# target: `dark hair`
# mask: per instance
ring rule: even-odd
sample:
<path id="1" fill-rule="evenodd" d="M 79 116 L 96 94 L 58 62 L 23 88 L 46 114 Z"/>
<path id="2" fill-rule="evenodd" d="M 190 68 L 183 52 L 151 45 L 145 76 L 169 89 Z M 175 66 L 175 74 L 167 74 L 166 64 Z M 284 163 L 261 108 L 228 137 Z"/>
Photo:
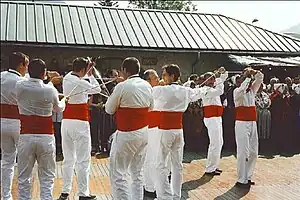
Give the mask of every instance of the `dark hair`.
<path id="1" fill-rule="evenodd" d="M 174 75 L 174 81 L 178 81 L 178 80 L 181 75 L 180 69 L 178 65 L 174 64 L 171 64 L 163 66 L 163 70 L 164 70 L 170 75 L 168 76 Z"/>
<path id="2" fill-rule="evenodd" d="M 13 52 L 9 57 L 9 68 L 12 69 L 16 70 L 19 65 L 21 64 L 25 65 L 26 63 L 26 58 L 30 58 L 28 56 L 23 53 L 19 52 Z"/>
<path id="3" fill-rule="evenodd" d="M 29 74 L 31 78 L 35 78 L 40 79 L 42 74 L 44 73 L 46 69 L 46 65 L 44 61 L 41 59 L 34 59 L 29 63 L 28 70 Z"/>
<path id="4" fill-rule="evenodd" d="M 150 80 L 150 75 L 155 73 L 156 71 L 152 69 L 149 69 L 145 71 L 142 78 L 145 80 Z"/>
<path id="5" fill-rule="evenodd" d="M 191 74 L 189 78 L 189 80 L 191 80 L 196 81 L 198 77 L 198 75 L 196 74 Z"/>
<path id="6" fill-rule="evenodd" d="M 88 65 L 88 60 L 82 57 L 77 57 L 79 58 L 74 59 L 72 65 L 73 71 L 75 72 L 79 72 L 83 69 L 87 69 Z"/>
<path id="7" fill-rule="evenodd" d="M 113 75 L 113 72 L 116 71 L 119 73 L 118 70 L 114 69 L 108 69 L 105 74 L 106 77 L 108 78 Z"/>
<path id="8" fill-rule="evenodd" d="M 138 59 L 134 57 L 129 57 L 125 59 L 122 64 L 122 68 L 127 70 L 125 71 L 129 73 L 132 75 L 135 74 L 139 74 L 140 70 L 140 64 Z"/>

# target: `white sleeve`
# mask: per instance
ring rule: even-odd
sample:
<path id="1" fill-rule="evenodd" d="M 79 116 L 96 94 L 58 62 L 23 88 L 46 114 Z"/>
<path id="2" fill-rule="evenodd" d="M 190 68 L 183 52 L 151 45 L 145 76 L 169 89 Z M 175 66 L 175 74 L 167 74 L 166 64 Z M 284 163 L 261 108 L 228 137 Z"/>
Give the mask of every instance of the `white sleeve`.
<path id="1" fill-rule="evenodd" d="M 189 102 L 194 102 L 204 97 L 205 93 L 205 92 L 204 88 L 200 87 L 202 88 L 193 88 L 195 89 L 189 88 L 185 88 L 187 89 Z"/>
<path id="2" fill-rule="evenodd" d="M 117 110 L 120 105 L 120 101 L 124 84 L 120 83 L 119 84 L 118 83 L 110 96 L 109 96 L 107 101 L 105 105 L 105 110 L 108 114 L 113 115 Z"/>
<path id="3" fill-rule="evenodd" d="M 52 83 L 50 84 L 49 84 L 50 82 L 47 84 L 50 85 L 52 89 L 53 95 L 53 112 L 63 112 L 65 108 L 66 104 L 64 99 L 60 101 L 58 96 L 58 92 L 56 88 L 54 87 Z"/>
<path id="4" fill-rule="evenodd" d="M 238 99 L 239 98 L 245 94 L 251 80 L 251 78 L 247 78 L 241 83 L 240 87 L 236 88 L 233 93 L 234 99 Z"/>
<path id="5" fill-rule="evenodd" d="M 264 76 L 264 74 L 259 71 L 258 72 L 255 76 L 255 79 L 251 87 L 252 91 L 253 89 L 254 94 L 256 94 L 260 87 L 263 82 Z"/>
<path id="6" fill-rule="evenodd" d="M 204 98 L 211 98 L 215 97 L 220 96 L 224 93 L 224 83 L 223 79 L 219 78 L 217 78 L 216 81 L 216 87 L 214 88 L 211 87 L 209 88 L 206 87 L 206 92 L 204 96 Z M 225 79 L 226 81 L 226 78 Z"/>

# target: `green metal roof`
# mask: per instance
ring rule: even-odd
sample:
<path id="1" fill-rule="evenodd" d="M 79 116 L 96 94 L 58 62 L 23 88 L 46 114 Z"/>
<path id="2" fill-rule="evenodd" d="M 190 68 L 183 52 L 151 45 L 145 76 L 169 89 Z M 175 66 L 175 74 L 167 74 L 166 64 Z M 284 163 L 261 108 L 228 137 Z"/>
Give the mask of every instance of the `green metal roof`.
<path id="1" fill-rule="evenodd" d="M 123 48 L 180 50 L 195 51 L 248 52 L 257 52 L 268 53 L 272 52 L 291 53 L 300 53 L 300 40 L 295 38 L 266 30 L 222 15 L 184 12 L 119 8 L 77 6 L 53 3 L 20 2 L 10 1 L 1 1 L 1 43 L 18 43 L 44 44 L 49 45 L 54 44 L 62 46 L 83 46 Z"/>

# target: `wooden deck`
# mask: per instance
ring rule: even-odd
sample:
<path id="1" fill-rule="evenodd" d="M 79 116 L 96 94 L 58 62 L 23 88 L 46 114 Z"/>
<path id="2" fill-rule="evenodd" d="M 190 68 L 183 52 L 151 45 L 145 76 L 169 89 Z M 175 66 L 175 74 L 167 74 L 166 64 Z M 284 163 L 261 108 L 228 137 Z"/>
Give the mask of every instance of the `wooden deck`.
<path id="1" fill-rule="evenodd" d="M 260 156 L 257 163 L 255 173 L 253 180 L 257 184 L 251 187 L 250 191 L 237 189 L 233 186 L 236 180 L 236 160 L 234 155 L 230 154 L 224 155 L 221 162 L 221 168 L 224 170 L 221 176 L 210 178 L 203 176 L 205 164 L 205 155 L 201 155 L 196 153 L 185 153 L 184 160 L 184 178 L 182 190 L 182 199 L 202 200 L 221 199 L 226 199 L 230 200 L 239 199 L 255 200 L 253 199 L 264 200 L 300 200 L 300 154 L 287 157 L 283 156 L 268 157 Z M 98 199 L 112 199 L 110 192 L 110 187 L 108 173 L 108 158 L 97 159 L 93 157 L 91 168 L 90 191 L 98 196 Z M 57 198 L 61 192 L 62 182 L 62 162 L 57 162 L 56 177 L 54 188 L 54 197 Z M 32 192 L 32 199 L 39 199 L 39 185 L 36 169 L 34 172 Z M 74 177 L 71 199 L 76 199 L 77 183 Z M 15 177 L 13 187 L 13 194 L 15 200 L 17 197 L 17 182 Z"/>

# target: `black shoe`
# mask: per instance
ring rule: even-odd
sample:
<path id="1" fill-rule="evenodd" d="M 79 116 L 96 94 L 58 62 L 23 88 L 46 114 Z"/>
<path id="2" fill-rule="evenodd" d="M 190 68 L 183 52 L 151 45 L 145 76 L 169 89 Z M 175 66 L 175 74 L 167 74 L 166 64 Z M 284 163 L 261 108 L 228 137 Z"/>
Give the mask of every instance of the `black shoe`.
<path id="1" fill-rule="evenodd" d="M 222 173 L 223 171 L 222 170 L 217 168 L 215 171 L 218 172 Z"/>
<path id="2" fill-rule="evenodd" d="M 205 175 L 212 176 L 217 176 L 221 175 L 221 173 L 217 171 L 213 171 L 215 172 L 205 172 Z"/>
<path id="3" fill-rule="evenodd" d="M 87 196 L 79 196 L 79 200 L 97 200 L 97 199 L 96 195 L 91 195 Z"/>
<path id="4" fill-rule="evenodd" d="M 254 184 L 256 183 L 250 180 L 248 180 L 248 184 L 252 185 L 256 185 Z"/>
<path id="5" fill-rule="evenodd" d="M 155 190 L 154 192 L 150 192 L 144 189 L 144 196 L 148 197 L 153 198 L 153 199 L 157 197 L 156 194 Z"/>
<path id="6" fill-rule="evenodd" d="M 168 177 L 169 183 L 171 183 L 171 174 L 169 174 Z"/>
<path id="7" fill-rule="evenodd" d="M 68 193 L 61 193 L 60 198 L 59 196 L 58 200 L 67 200 L 69 195 Z"/>
<path id="8" fill-rule="evenodd" d="M 236 182 L 235 187 L 241 188 L 244 189 L 249 189 L 251 185 L 249 183 L 245 183 L 244 185 L 244 183 Z"/>

